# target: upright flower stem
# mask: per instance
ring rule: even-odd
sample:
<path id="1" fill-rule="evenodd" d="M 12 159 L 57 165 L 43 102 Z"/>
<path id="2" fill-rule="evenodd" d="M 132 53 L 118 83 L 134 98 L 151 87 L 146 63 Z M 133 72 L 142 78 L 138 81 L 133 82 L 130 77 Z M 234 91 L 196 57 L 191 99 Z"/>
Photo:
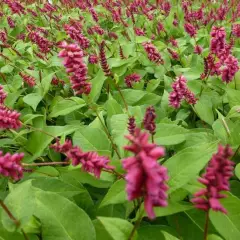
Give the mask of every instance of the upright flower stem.
<path id="1" fill-rule="evenodd" d="M 137 230 L 141 223 L 142 219 L 144 215 L 144 211 L 143 209 L 139 215 L 138 220 L 136 221 L 131 233 L 130 234 L 129 238 L 127 239 L 129 240 L 133 240 L 135 235 L 136 230 Z M 141 210 L 141 205 L 140 208 Z"/>
<path id="2" fill-rule="evenodd" d="M 152 143 L 154 143 L 154 134 L 151 134 Z"/>
<path id="3" fill-rule="evenodd" d="M 109 132 L 107 128 L 103 122 L 97 111 L 97 110 L 94 109 L 90 107 L 96 114 L 101 124 L 104 129 L 104 130 L 108 137 L 111 143 L 113 148 L 117 155 L 120 160 L 121 158 L 121 156 L 118 150 L 116 145 L 113 140 L 112 137 Z"/>
<path id="4" fill-rule="evenodd" d="M 206 213 L 206 217 L 204 231 L 204 240 L 207 240 L 208 236 L 209 221 L 209 209 Z"/>
<path id="5" fill-rule="evenodd" d="M 121 97 L 124 104 L 126 110 L 129 116 L 130 116 L 128 110 L 128 106 L 126 101 L 119 86 L 116 81 L 114 77 L 112 75 L 112 78 L 116 88 L 117 88 L 117 90 L 119 93 L 120 97 Z"/>

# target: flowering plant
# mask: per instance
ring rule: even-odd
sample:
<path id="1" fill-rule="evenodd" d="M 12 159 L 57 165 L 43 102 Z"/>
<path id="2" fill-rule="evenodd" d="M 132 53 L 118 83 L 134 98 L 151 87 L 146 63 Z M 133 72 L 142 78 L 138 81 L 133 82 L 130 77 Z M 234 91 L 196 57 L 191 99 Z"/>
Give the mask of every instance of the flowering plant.
<path id="1" fill-rule="evenodd" d="M 240 50 L 240 2 L 235 0 L 212 1 L 166 0 L 68 0 L 37 1 L 2 0 L 0 4 L 0 239 L 15 240 L 134 240 L 181 239 L 185 240 L 216 239 L 239 240 L 240 236 L 239 218 L 240 214 L 240 136 Z"/>

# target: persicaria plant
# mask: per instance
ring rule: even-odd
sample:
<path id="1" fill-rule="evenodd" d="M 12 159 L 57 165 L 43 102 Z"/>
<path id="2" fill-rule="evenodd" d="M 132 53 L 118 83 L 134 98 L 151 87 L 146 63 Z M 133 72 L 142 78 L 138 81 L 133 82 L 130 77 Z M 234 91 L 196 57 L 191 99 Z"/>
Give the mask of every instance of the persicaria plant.
<path id="1" fill-rule="evenodd" d="M 235 0 L 212 1 L 180 0 L 65 0 L 39 1 L 2 0 L 0 4 L 0 239 L 9 240 L 151 240 L 165 239 L 184 240 L 240 240 L 240 212 L 240 73 L 239 68 L 240 50 L 240 2 Z"/>

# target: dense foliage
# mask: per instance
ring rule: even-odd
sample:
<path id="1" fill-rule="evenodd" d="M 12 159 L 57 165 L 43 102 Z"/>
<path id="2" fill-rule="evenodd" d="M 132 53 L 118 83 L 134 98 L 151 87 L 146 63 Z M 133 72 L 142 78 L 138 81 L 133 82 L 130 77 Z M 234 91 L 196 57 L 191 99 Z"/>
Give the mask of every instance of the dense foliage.
<path id="1" fill-rule="evenodd" d="M 240 54 L 240 2 L 235 0 L 203 1 L 179 0 L 65 0 L 43 3 L 36 1 L 0 0 L 0 207 L 0 239 L 7 240 L 125 240 L 183 239 L 236 240 L 240 239 L 240 78 L 239 64 Z"/>

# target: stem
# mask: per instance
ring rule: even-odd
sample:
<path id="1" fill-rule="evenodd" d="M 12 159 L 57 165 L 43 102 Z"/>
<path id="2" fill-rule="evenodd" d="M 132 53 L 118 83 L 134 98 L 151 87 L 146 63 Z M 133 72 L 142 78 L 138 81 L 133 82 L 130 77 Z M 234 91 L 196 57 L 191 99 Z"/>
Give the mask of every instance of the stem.
<path id="1" fill-rule="evenodd" d="M 33 127 L 29 125 L 27 125 L 22 122 L 21 123 L 24 127 L 32 129 L 32 130 L 40 132 L 45 134 L 55 139 L 56 139 L 56 137 L 49 133 L 37 128 Z"/>
<path id="2" fill-rule="evenodd" d="M 151 134 L 152 143 L 154 143 L 154 134 Z"/>
<path id="3" fill-rule="evenodd" d="M 118 85 L 115 81 L 114 79 L 114 81 L 115 85 L 122 99 L 127 112 L 128 112 L 128 106 L 124 97 L 121 91 L 121 90 Z M 129 116 L 129 113 L 128 114 Z"/>
<path id="4" fill-rule="evenodd" d="M 25 239 L 25 240 L 29 240 L 29 239 L 27 235 L 23 229 L 21 229 L 21 231 Z"/>
<path id="5" fill-rule="evenodd" d="M 125 176 L 124 175 L 119 173 L 114 170 L 112 170 L 102 169 L 102 171 L 110 173 L 112 173 L 118 177 L 120 179 L 125 179 Z"/>
<path id="6" fill-rule="evenodd" d="M 240 145 L 239 145 L 231 159 L 235 159 L 234 158 L 237 154 L 239 152 L 240 146 Z"/>
<path id="7" fill-rule="evenodd" d="M 237 89 L 237 85 L 236 78 L 235 76 L 234 79 L 235 89 Z"/>
<path id="8" fill-rule="evenodd" d="M 20 223 L 13 215 L 11 212 L 2 200 L 0 200 L 0 204 L 3 209 L 9 217 L 14 223 L 18 228 L 20 224 Z"/>
<path id="9" fill-rule="evenodd" d="M 14 223 L 16 226 L 17 227 L 21 226 L 20 225 L 19 219 L 18 221 L 13 215 L 9 209 L 1 199 L 0 201 L 0 205 L 9 217 Z M 21 231 L 25 239 L 25 240 L 29 240 L 28 236 L 27 235 L 23 229 L 21 229 Z"/>
<path id="10" fill-rule="evenodd" d="M 133 228 L 131 233 L 128 239 L 129 240 L 133 240 L 135 235 L 135 233 L 138 227 L 139 227 L 142 220 L 144 213 L 144 209 L 140 214 L 138 219 L 135 223 L 134 228 Z"/>
<path id="11" fill-rule="evenodd" d="M 23 163 L 21 164 L 25 167 L 42 166 L 47 166 L 62 165 L 68 165 L 70 164 L 69 160 L 68 162 L 51 162 L 37 163 L 33 163 L 27 164 L 28 163 Z"/>
<path id="12" fill-rule="evenodd" d="M 207 238 L 208 233 L 209 221 L 209 209 L 206 213 L 206 217 L 204 231 L 204 240 L 207 240 L 208 236 Z"/>

